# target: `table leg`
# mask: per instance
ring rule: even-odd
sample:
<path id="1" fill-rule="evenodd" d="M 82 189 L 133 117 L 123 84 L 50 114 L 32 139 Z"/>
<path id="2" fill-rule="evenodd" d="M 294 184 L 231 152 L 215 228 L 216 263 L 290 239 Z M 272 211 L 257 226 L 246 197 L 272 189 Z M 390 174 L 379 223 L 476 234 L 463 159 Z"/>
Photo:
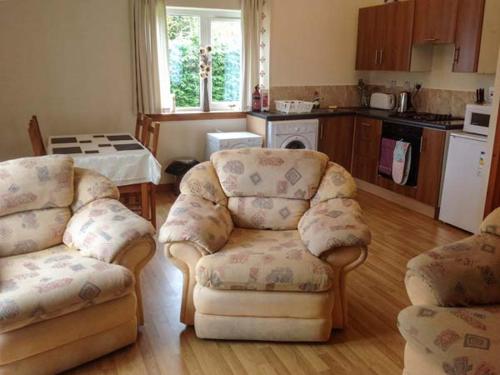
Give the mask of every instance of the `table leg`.
<path id="1" fill-rule="evenodd" d="M 141 186 L 141 213 L 144 218 L 148 220 L 150 219 L 149 199 L 148 194 L 148 183 L 142 183 Z"/>
<path id="2" fill-rule="evenodd" d="M 154 228 L 156 229 L 156 185 L 152 184 L 150 184 L 150 203 L 151 211 L 150 209 L 151 215 L 151 220 L 150 220 Z"/>

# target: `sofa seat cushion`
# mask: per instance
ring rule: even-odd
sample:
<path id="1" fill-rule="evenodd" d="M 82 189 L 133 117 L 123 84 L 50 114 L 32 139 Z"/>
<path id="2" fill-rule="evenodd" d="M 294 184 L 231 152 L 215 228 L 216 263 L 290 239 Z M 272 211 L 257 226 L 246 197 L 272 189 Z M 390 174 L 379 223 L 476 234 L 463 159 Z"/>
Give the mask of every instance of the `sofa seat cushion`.
<path id="1" fill-rule="evenodd" d="M 419 351 L 428 353 L 428 359 L 444 370 L 445 374 L 497 374 L 500 369 L 500 322 L 500 306 L 490 306 L 482 308 L 446 308 L 429 305 L 409 307 L 401 312 L 398 318 L 399 329 L 409 345 Z"/>
<path id="2" fill-rule="evenodd" d="M 37 322 L 46 320 L 88 307 L 125 296 L 133 291 L 134 281 L 132 273 L 125 268 L 120 266 L 106 263 L 91 258 L 83 257 L 78 251 L 69 249 L 64 245 L 59 245 L 42 251 L 0 259 L 0 333 L 10 331 Z"/>
<path id="3" fill-rule="evenodd" d="M 303 244 L 297 230 L 281 231 L 254 230 L 235 228 L 232 233 L 227 243 L 219 252 L 201 258 L 196 267 L 196 281 L 203 286 L 216 289 L 237 290 L 286 291 L 319 292 L 328 290 L 332 287 L 333 277 L 333 271 L 327 263 L 309 253 Z"/>

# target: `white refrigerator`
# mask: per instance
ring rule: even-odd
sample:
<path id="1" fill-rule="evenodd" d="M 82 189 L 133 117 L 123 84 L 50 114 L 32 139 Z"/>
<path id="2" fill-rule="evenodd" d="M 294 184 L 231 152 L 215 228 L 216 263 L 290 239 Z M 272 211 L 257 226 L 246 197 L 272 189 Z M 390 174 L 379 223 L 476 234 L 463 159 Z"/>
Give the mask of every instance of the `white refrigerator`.
<path id="1" fill-rule="evenodd" d="M 473 233 L 477 232 L 482 221 L 483 216 L 482 207 L 482 199 L 486 169 L 485 161 L 487 136 L 461 132 L 451 132 L 449 140 L 448 151 L 445 172 L 441 197 L 441 202 L 439 219 L 444 222 Z"/>

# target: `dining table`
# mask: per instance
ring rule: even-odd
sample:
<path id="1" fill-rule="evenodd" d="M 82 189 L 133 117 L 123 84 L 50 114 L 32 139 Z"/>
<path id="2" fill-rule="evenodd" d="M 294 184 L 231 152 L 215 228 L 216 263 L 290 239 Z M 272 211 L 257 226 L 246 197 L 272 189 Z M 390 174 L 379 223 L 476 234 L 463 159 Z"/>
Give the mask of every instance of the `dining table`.
<path id="1" fill-rule="evenodd" d="M 127 133 L 95 133 L 91 134 L 65 135 L 52 136 L 48 138 L 47 153 L 69 155 L 74 159 L 74 166 L 93 170 L 107 177 L 117 185 L 120 191 L 128 191 L 126 187 L 140 185 L 142 208 L 142 213 L 145 218 L 148 210 L 144 208 L 148 201 L 147 195 L 151 190 L 149 186 L 159 184 L 161 177 L 161 165 L 151 152 L 133 136 Z"/>

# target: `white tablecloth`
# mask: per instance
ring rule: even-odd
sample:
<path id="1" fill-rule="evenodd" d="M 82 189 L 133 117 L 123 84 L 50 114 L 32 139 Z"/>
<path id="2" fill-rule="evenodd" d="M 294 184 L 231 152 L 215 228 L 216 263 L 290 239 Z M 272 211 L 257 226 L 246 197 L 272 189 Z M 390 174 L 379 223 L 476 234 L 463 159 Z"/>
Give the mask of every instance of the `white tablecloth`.
<path id="1" fill-rule="evenodd" d="M 143 147 L 131 134 L 118 133 L 114 134 L 96 134 L 57 136 L 50 137 L 47 152 L 51 154 L 69 154 L 74 160 L 75 166 L 94 170 L 109 178 L 118 186 L 150 182 L 156 184 L 160 183 L 161 173 L 161 165 L 148 150 Z M 119 150 L 122 147 L 134 147 L 139 149 L 127 150 Z M 115 137 L 124 139 L 113 139 Z"/>

